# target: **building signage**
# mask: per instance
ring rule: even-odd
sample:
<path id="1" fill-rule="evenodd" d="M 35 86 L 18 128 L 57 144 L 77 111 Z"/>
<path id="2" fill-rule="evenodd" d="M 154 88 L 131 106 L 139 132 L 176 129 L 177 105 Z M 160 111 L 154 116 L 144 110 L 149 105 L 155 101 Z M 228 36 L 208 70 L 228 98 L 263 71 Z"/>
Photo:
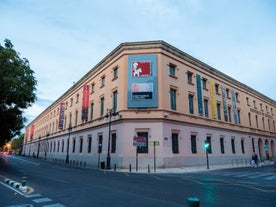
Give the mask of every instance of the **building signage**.
<path id="1" fill-rule="evenodd" d="M 65 104 L 64 103 L 60 103 L 60 109 L 59 120 L 58 127 L 59 129 L 63 129 L 64 121 L 65 106 Z"/>
<path id="2" fill-rule="evenodd" d="M 260 115 L 264 116 L 268 118 L 273 119 L 273 116 L 269 115 L 270 114 L 266 114 L 263 112 L 261 112 L 255 109 L 251 108 L 250 107 L 250 112 Z"/>
<path id="3" fill-rule="evenodd" d="M 85 85 L 83 88 L 83 92 L 82 107 L 82 120 L 85 121 L 83 120 L 88 120 L 88 115 L 89 99 L 89 85 Z"/>
<path id="4" fill-rule="evenodd" d="M 147 146 L 147 138 L 139 136 L 134 136 L 133 139 L 133 146 Z"/>
<path id="5" fill-rule="evenodd" d="M 128 58 L 128 108 L 148 108 L 152 107 L 156 108 L 158 105 L 158 98 L 157 75 L 157 54 L 147 54 L 145 55 L 129 55 Z"/>

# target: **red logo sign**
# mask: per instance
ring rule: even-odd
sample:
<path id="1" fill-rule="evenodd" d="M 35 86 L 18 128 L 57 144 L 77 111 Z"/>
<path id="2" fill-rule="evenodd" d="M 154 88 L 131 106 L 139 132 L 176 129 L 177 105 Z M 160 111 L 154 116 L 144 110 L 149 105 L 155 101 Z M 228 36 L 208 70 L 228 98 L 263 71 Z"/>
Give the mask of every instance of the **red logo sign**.
<path id="1" fill-rule="evenodd" d="M 144 77 L 151 76 L 151 62 L 149 61 L 133 61 L 132 64 L 132 77 Z"/>

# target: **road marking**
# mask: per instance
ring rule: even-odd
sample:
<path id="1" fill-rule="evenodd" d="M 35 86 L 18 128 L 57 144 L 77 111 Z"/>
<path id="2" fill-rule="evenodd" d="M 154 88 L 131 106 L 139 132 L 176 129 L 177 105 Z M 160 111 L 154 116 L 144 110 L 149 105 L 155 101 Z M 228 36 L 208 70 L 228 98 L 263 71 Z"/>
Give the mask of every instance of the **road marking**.
<path id="1" fill-rule="evenodd" d="M 38 199 L 33 199 L 32 201 L 36 203 L 48 202 L 53 201 L 51 199 L 47 198 L 42 198 Z"/>
<path id="2" fill-rule="evenodd" d="M 252 173 L 246 173 L 239 175 L 233 176 L 236 177 L 244 177 L 256 174 L 260 174 L 255 172 L 255 173 L 250 172 Z"/>
<path id="3" fill-rule="evenodd" d="M 53 177 L 49 177 L 46 179 L 48 179 L 60 182 L 67 184 L 69 184 L 69 182 L 64 181 L 64 180 L 52 178 Z"/>
<path id="4" fill-rule="evenodd" d="M 27 198 L 40 197 L 42 195 L 40 194 L 33 194 L 29 195 L 25 195 L 26 199 Z"/>
<path id="5" fill-rule="evenodd" d="M 55 203 L 57 204 L 45 205 L 42 206 L 44 207 L 65 207 L 65 206 L 59 203 Z"/>
<path id="6" fill-rule="evenodd" d="M 276 179 L 276 175 L 274 175 L 269 177 L 263 178 L 266 180 L 272 180 Z"/>
<path id="7" fill-rule="evenodd" d="M 261 174 L 253 176 L 249 176 L 248 178 L 257 178 L 266 176 L 275 174 L 273 173 L 265 173 Z M 260 173 L 261 173 L 261 172 L 260 171 Z"/>
<path id="8" fill-rule="evenodd" d="M 14 159 L 18 159 L 18 160 L 26 162 L 34 165 L 39 165 L 37 166 L 41 165 L 38 163 L 34 163 L 36 162 L 29 161 L 22 159 L 21 159 L 17 157 L 15 157 L 13 156 Z"/>
<path id="9" fill-rule="evenodd" d="M 2 182 L 0 182 L 0 184 L 1 184 L 16 192 L 21 195 L 23 195 L 25 194 L 17 190 L 6 184 Z"/>
<path id="10" fill-rule="evenodd" d="M 158 180 L 160 180 L 162 179 L 157 176 L 151 175 L 150 176 Z"/>

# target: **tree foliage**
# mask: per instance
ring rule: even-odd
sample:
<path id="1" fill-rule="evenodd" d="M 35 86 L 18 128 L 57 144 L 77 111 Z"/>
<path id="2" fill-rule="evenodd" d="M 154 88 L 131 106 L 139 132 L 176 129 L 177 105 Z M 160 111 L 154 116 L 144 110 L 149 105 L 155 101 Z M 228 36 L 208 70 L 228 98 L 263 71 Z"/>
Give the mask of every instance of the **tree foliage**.
<path id="1" fill-rule="evenodd" d="M 17 150 L 22 148 L 24 139 L 24 134 L 21 134 L 23 135 L 19 135 L 21 136 L 12 140 L 11 147 L 13 150 Z"/>
<path id="2" fill-rule="evenodd" d="M 20 58 L 20 54 L 14 50 L 13 45 L 10 40 L 6 39 L 3 47 L 0 43 L 0 146 L 6 142 L 12 140 L 10 139 L 20 134 L 20 130 L 24 127 L 24 123 L 26 120 L 23 116 L 23 110 L 29 107 L 36 99 L 36 93 L 35 95 L 37 81 L 34 76 L 34 72 L 31 70 L 29 62 L 26 58 Z"/>

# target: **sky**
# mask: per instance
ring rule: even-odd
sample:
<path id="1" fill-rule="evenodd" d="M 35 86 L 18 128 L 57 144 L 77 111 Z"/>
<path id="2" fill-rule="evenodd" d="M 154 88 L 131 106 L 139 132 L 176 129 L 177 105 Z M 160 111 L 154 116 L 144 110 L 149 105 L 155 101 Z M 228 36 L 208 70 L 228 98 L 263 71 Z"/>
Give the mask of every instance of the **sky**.
<path id="1" fill-rule="evenodd" d="M 276 101 L 276 1 L 272 0 L 115 0 L 6 0 L 0 0 L 0 44 L 3 45 L 5 39 L 11 40 L 15 50 L 20 52 L 21 56 L 28 59 L 38 83 L 36 92 L 38 99 L 24 114 L 28 120 L 27 124 L 31 121 L 63 94 L 76 82 L 115 48 L 121 43 L 141 41 L 162 40 L 254 89 Z"/>

